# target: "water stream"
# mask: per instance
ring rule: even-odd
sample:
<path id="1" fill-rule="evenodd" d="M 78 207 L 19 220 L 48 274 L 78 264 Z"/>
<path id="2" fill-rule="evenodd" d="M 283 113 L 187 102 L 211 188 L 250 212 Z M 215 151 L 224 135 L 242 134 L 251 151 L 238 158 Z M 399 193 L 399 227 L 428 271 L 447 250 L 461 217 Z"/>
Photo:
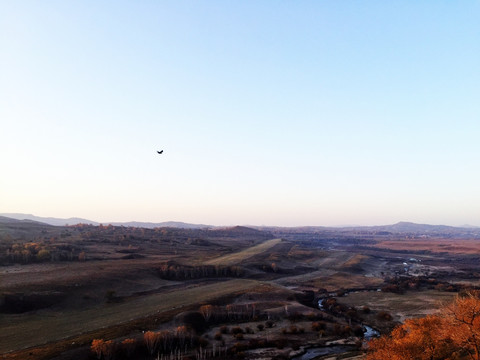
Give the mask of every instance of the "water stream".
<path id="1" fill-rule="evenodd" d="M 379 331 L 376 330 L 369 326 L 365 325 L 363 325 L 364 329 L 365 329 L 364 334 L 364 339 L 367 340 L 367 341 L 380 336 L 380 335 Z"/>
<path id="2" fill-rule="evenodd" d="M 358 349 L 354 346 L 344 345 L 333 345 L 335 346 L 314 347 L 306 349 L 306 351 L 304 354 L 293 357 L 292 360 L 312 360 L 320 356 L 335 354 L 340 354 Z M 364 340 L 368 341 L 376 337 L 380 336 L 379 332 L 373 328 L 367 325 L 363 325 L 364 331 Z M 321 303 L 323 299 L 318 300 L 318 306 L 320 310 L 323 310 L 323 307 Z"/>
<path id="3" fill-rule="evenodd" d="M 335 354 L 339 354 L 354 350 L 357 348 L 353 346 L 343 345 L 334 345 L 336 346 L 331 346 L 306 349 L 305 353 L 292 358 L 292 360 L 311 360 L 317 357 L 327 355 Z"/>

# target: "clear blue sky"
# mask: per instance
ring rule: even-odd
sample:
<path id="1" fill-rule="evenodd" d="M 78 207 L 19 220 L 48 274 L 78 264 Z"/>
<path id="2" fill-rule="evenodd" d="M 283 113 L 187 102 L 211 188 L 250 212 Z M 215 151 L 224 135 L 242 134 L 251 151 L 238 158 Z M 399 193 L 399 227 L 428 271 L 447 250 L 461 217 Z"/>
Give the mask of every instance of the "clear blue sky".
<path id="1" fill-rule="evenodd" d="M 23 212 L 43 216 L 66 217 L 78 216 L 98 221 L 180 221 L 209 224 L 300 225 L 387 224 L 399 221 L 459 225 L 480 225 L 480 1 L 325 1 L 1 1 L 0 6 L 0 212 Z"/>

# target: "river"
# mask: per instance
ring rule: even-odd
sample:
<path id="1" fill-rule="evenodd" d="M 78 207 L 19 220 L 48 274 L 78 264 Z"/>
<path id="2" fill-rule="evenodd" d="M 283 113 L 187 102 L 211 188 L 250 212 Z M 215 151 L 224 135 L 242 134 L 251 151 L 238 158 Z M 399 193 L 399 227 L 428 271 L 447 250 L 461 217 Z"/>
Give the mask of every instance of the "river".
<path id="1" fill-rule="evenodd" d="M 312 348 L 308 348 L 305 353 L 292 358 L 292 360 L 311 360 L 316 358 L 316 357 L 333 354 L 339 354 L 348 352 L 358 349 L 354 346 L 342 345 L 335 345 L 331 346 Z"/>
<path id="2" fill-rule="evenodd" d="M 293 357 L 292 360 L 312 360 L 320 356 L 335 354 L 340 354 L 359 349 L 355 346 L 343 345 L 334 345 L 332 346 L 314 347 L 306 349 L 306 351 L 304 354 Z M 367 325 L 363 325 L 364 331 L 364 340 L 367 341 L 371 340 L 373 338 L 380 336 L 379 332 L 373 328 Z M 320 310 L 323 310 L 323 307 L 321 303 L 323 299 L 318 300 L 318 306 Z"/>

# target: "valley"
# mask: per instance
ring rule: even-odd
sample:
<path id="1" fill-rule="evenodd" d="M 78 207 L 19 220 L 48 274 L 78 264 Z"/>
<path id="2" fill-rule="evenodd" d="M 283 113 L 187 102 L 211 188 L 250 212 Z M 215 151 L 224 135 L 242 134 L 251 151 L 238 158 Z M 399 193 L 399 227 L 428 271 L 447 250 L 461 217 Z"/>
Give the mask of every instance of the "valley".
<path id="1" fill-rule="evenodd" d="M 457 294 L 476 289 L 480 278 L 480 239 L 477 229 L 435 227 L 404 223 L 390 227 L 342 228 L 256 228 L 252 227 L 206 228 L 141 227 L 81 224 L 66 226 L 54 226 L 37 222 L 0 217 L 0 334 L 0 359 L 167 359 L 299 359 L 361 359 L 366 347 L 364 332 L 367 326 L 384 334 L 406 319 L 434 313 Z"/>

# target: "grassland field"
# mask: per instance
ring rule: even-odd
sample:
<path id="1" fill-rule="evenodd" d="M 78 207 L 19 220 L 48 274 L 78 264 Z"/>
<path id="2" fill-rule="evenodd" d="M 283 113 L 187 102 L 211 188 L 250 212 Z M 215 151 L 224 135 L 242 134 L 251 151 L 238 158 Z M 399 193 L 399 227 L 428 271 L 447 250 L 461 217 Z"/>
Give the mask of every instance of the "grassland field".
<path id="1" fill-rule="evenodd" d="M 318 231 L 294 233 L 290 228 L 283 233 L 277 229 L 275 233 L 241 227 L 217 230 L 138 229 L 88 226 L 59 228 L 12 224 L 3 228 L 0 221 L 0 307 L 0 355 L 2 359 L 15 360 L 25 359 L 90 360 L 89 342 L 98 337 L 119 341 L 125 337 L 142 338 L 142 331 L 165 329 L 179 325 L 177 316 L 187 312 L 198 312 L 201 305 L 212 304 L 221 307 L 248 305 L 259 313 L 250 320 L 240 320 L 238 314 L 211 325 L 201 335 L 209 348 L 222 346 L 229 350 L 232 359 L 289 358 L 311 346 L 325 346 L 330 343 L 347 342 L 353 346 L 361 342 L 360 324 L 364 323 L 386 332 L 405 319 L 431 314 L 461 291 L 478 285 L 480 247 L 478 239 L 406 239 L 402 234 L 396 237 L 365 233 L 360 234 L 339 232 L 336 238 L 330 230 L 326 235 Z M 34 253 L 40 249 L 51 252 L 64 251 L 54 256 L 67 259 L 39 262 Z M 317 302 L 326 296 L 334 297 L 339 305 L 330 310 L 318 308 Z M 219 336 L 221 329 L 231 326 L 250 330 L 237 338 L 229 333 Z M 332 355 L 331 359 L 358 358 L 358 353 Z M 14 255 L 17 249 L 33 252 L 30 257 Z M 159 269 L 170 269 L 169 278 L 162 278 Z M 264 331 L 265 319 L 273 319 L 273 326 Z M 391 321 L 377 317 L 380 313 L 392 314 Z M 267 333 L 270 342 L 260 343 Z M 49 300 L 43 304 L 34 302 L 45 298 Z M 140 351 L 133 360 L 144 358 Z M 361 311 L 365 306 L 371 310 L 368 314 Z M 321 325 L 321 336 L 315 327 Z M 74 258 L 80 253 L 83 261 Z"/>
<path id="2" fill-rule="evenodd" d="M 266 241 L 262 243 L 248 248 L 235 253 L 215 258 L 205 262 L 205 264 L 210 265 L 235 265 L 240 264 L 244 261 L 254 256 L 268 251 L 277 244 L 281 243 L 282 239 L 272 239 Z"/>

